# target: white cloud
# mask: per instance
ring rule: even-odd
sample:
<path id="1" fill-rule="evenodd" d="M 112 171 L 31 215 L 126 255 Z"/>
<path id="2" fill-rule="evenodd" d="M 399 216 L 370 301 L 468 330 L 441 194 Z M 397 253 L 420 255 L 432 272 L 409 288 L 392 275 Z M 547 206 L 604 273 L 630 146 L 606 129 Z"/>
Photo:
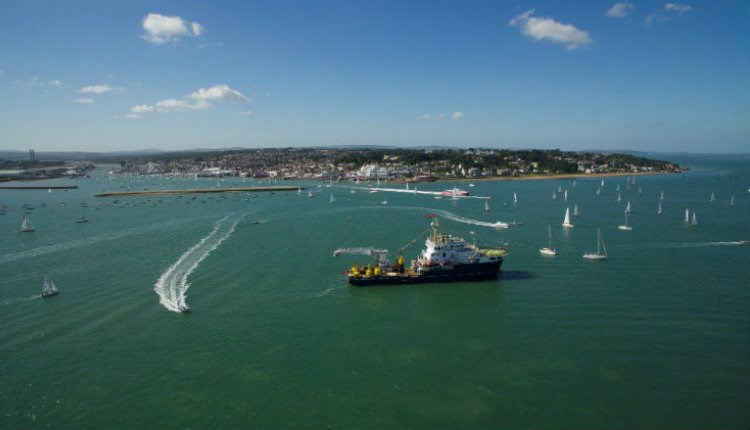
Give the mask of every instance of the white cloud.
<path id="1" fill-rule="evenodd" d="M 219 101 L 239 101 L 243 102 L 248 101 L 248 98 L 238 91 L 232 89 L 227 85 L 216 85 L 207 89 L 201 88 L 190 95 L 190 98 L 196 100 Z"/>
<path id="2" fill-rule="evenodd" d="M 78 98 L 73 100 L 77 103 L 84 104 L 89 104 L 94 103 L 94 99 L 88 98 Z"/>
<path id="3" fill-rule="evenodd" d="M 205 32 L 204 26 L 196 22 L 189 23 L 179 16 L 169 16 L 153 13 L 149 13 L 144 19 L 142 25 L 145 32 L 141 37 L 152 44 L 162 44 L 172 41 L 178 41 L 180 37 L 195 37 L 199 36 Z"/>
<path id="4" fill-rule="evenodd" d="M 100 84 L 98 85 L 92 85 L 83 87 L 79 91 L 80 93 L 99 94 L 109 93 L 110 92 L 115 93 L 119 93 L 124 92 L 124 88 L 118 87 L 112 87 L 107 84 Z"/>
<path id="5" fill-rule="evenodd" d="M 431 114 L 427 113 L 424 114 L 419 116 L 417 119 L 427 121 L 431 120 L 433 117 Z"/>
<path id="6" fill-rule="evenodd" d="M 447 119 L 448 116 L 444 113 L 439 113 L 435 115 L 428 113 L 424 113 L 416 118 L 417 120 L 424 121 L 430 121 L 435 120 L 439 121 Z M 459 120 L 464 118 L 464 114 L 459 111 L 451 113 L 450 118 L 453 120 Z"/>
<path id="7" fill-rule="evenodd" d="M 464 114 L 458 110 L 451 115 L 451 119 L 454 120 L 459 120 L 464 118 Z"/>
<path id="8" fill-rule="evenodd" d="M 681 4 L 675 3 L 667 3 L 663 6 L 665 10 L 671 12 L 675 12 L 681 15 L 692 10 L 692 7 L 688 5 Z"/>
<path id="9" fill-rule="evenodd" d="M 129 113 L 124 115 L 124 117 L 128 119 L 141 119 L 141 117 L 137 114 L 131 113 Z"/>
<path id="10" fill-rule="evenodd" d="M 29 79 L 25 81 L 21 81 L 19 80 L 14 83 L 19 84 L 24 84 L 28 86 L 37 87 L 52 87 L 61 88 L 65 86 L 60 80 L 56 79 L 48 80 L 44 80 L 35 75 Z"/>
<path id="11" fill-rule="evenodd" d="M 241 116 L 251 116 L 253 112 L 250 110 L 245 110 L 247 111 L 241 111 L 237 113 Z"/>
<path id="12" fill-rule="evenodd" d="M 560 23 L 550 18 L 540 18 L 532 16 L 536 10 L 532 9 L 515 17 L 509 22 L 509 26 L 514 27 L 519 27 L 522 34 L 537 40 L 548 40 L 557 43 L 565 44 L 568 50 L 573 50 L 583 45 L 588 45 L 593 42 L 588 32 L 579 29 L 572 25 Z"/>
<path id="13" fill-rule="evenodd" d="M 692 10 L 692 7 L 688 5 L 675 3 L 666 3 L 661 10 L 649 15 L 645 19 L 645 23 L 648 27 L 653 23 L 658 23 L 673 20 Z"/>
<path id="14" fill-rule="evenodd" d="M 173 99 L 167 99 L 160 101 L 155 104 L 156 110 L 160 112 L 169 112 L 173 110 L 179 111 L 192 110 L 199 110 L 208 109 L 211 105 L 204 100 L 198 100 L 195 104 L 190 104 L 190 102 L 183 100 Z"/>
<path id="15" fill-rule="evenodd" d="M 634 8 L 634 6 L 627 2 L 617 2 L 608 10 L 606 14 L 608 17 L 619 18 L 623 18 L 629 15 L 630 10 Z"/>
<path id="16" fill-rule="evenodd" d="M 153 112 L 154 111 L 154 107 L 146 104 L 142 104 L 136 106 L 131 109 L 131 113 L 136 114 L 149 112 Z"/>

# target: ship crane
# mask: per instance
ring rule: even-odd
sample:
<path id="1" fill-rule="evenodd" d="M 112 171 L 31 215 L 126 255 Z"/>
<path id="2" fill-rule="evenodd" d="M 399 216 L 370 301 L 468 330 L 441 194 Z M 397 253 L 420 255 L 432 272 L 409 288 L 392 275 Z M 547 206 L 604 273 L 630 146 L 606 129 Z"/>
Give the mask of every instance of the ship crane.
<path id="1" fill-rule="evenodd" d="M 389 251 L 386 249 L 381 249 L 370 247 L 357 247 L 355 248 L 339 248 L 334 251 L 333 256 L 337 257 L 342 254 L 362 255 L 371 256 L 375 256 L 379 265 L 388 265 L 389 261 L 388 260 Z"/>

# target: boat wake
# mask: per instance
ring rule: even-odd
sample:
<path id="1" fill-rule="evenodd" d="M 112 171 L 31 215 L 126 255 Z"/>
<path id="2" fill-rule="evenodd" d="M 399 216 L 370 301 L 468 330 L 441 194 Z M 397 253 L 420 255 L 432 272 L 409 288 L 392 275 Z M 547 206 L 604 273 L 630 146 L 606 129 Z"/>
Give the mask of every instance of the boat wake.
<path id="1" fill-rule="evenodd" d="M 146 228 L 139 227 L 112 233 L 107 233 L 87 238 L 68 241 L 39 247 L 19 252 L 7 254 L 0 256 L 0 264 L 8 263 L 13 261 L 36 257 L 48 254 L 67 251 L 78 248 L 96 244 L 107 241 L 116 240 L 132 235 L 156 230 L 163 231 L 168 228 L 173 228 L 178 225 L 194 221 L 196 219 L 188 219 L 175 222 L 168 222 L 155 224 Z"/>
<path id="2" fill-rule="evenodd" d="M 509 228 L 509 224 L 501 221 L 493 222 L 495 223 L 482 221 L 462 217 L 447 211 L 441 210 L 433 210 L 433 212 L 447 219 L 461 223 L 471 225 L 487 227 L 499 229 L 505 229 Z"/>
<path id="3" fill-rule="evenodd" d="M 211 232 L 197 243 L 187 250 L 166 270 L 160 276 L 154 286 L 154 290 L 159 297 L 161 305 L 169 311 L 182 312 L 186 309 L 186 293 L 190 286 L 187 279 L 206 257 L 231 236 L 242 217 L 238 217 L 230 222 L 231 213 L 216 222 Z"/>
<path id="4" fill-rule="evenodd" d="M 41 299 L 41 295 L 36 295 L 28 297 L 11 299 L 7 299 L 0 301 L 0 306 L 6 306 L 11 305 L 16 303 L 29 302 L 37 299 Z"/>
<path id="5" fill-rule="evenodd" d="M 693 248 L 710 247 L 735 246 L 750 245 L 750 241 L 746 240 L 739 241 L 724 241 L 702 242 L 687 242 L 675 243 L 653 244 L 649 244 L 638 247 L 640 248 L 667 249 Z M 626 247 L 621 247 L 619 248 L 623 249 Z"/>

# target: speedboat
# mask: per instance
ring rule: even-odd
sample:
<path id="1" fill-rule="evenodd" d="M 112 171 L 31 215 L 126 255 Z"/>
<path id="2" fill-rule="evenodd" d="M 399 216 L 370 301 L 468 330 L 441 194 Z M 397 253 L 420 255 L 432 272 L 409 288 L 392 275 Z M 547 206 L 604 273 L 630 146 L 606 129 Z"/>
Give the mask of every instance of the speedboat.
<path id="1" fill-rule="evenodd" d="M 191 308 L 186 304 L 183 304 L 178 306 L 178 310 L 182 313 L 189 313 L 191 312 Z"/>

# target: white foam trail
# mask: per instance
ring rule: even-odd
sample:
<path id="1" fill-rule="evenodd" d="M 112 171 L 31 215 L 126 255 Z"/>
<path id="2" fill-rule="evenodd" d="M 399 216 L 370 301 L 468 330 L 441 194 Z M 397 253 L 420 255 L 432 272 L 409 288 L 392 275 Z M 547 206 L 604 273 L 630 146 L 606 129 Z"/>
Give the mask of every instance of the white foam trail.
<path id="1" fill-rule="evenodd" d="M 706 247 L 733 246 L 741 246 L 750 244 L 750 241 L 744 240 L 739 241 L 725 241 L 703 242 L 687 242 L 675 243 L 653 244 L 649 244 L 641 246 L 642 248 L 663 249 L 695 248 Z M 619 248 L 623 249 L 627 249 L 631 247 L 624 246 Z"/>
<path id="2" fill-rule="evenodd" d="M 237 224 L 241 218 L 237 219 L 228 226 L 226 222 L 230 215 L 228 215 L 216 222 L 211 232 L 186 251 L 165 271 L 161 275 L 153 287 L 160 299 L 160 304 L 170 311 L 180 312 L 179 308 L 185 304 L 186 293 L 190 286 L 187 279 L 205 258 L 216 249 L 233 233 Z"/>
<path id="3" fill-rule="evenodd" d="M 106 241 L 120 239 L 127 236 L 154 230 L 161 230 L 195 220 L 191 219 L 189 220 L 183 220 L 176 222 L 168 222 L 150 225 L 149 227 L 139 227 L 112 233 L 108 233 L 81 239 L 74 240 L 35 248 L 24 251 L 8 254 L 0 256 L 0 264 L 6 263 L 22 259 L 35 257 L 52 253 L 60 252 L 95 244 Z"/>
<path id="4" fill-rule="evenodd" d="M 447 211 L 441 210 L 433 210 L 433 212 L 453 221 L 470 225 L 482 226 L 486 227 L 495 228 L 506 229 L 510 226 L 508 224 L 501 221 L 498 221 L 494 223 L 486 222 L 462 217 Z"/>
<path id="5" fill-rule="evenodd" d="M 42 297 L 39 295 L 34 295 L 36 296 L 24 297 L 26 298 L 6 299 L 0 302 L 0 306 L 5 306 L 10 305 L 16 303 L 27 302 L 39 299 Z"/>

